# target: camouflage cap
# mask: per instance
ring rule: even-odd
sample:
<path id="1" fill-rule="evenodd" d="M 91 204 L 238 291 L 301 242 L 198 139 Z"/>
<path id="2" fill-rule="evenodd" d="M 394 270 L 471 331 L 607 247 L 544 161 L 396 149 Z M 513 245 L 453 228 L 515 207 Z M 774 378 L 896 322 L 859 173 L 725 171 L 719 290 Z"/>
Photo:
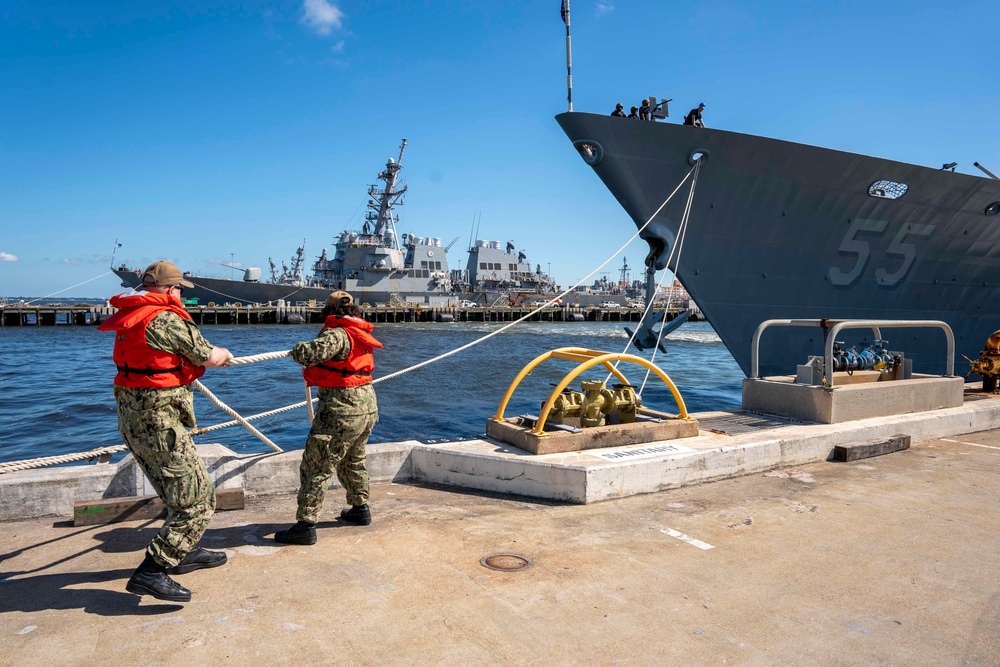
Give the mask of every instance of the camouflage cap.
<path id="1" fill-rule="evenodd" d="M 326 306 L 349 305 L 353 303 L 353 297 L 346 291 L 339 290 L 331 293 L 326 302 Z"/>
<path id="2" fill-rule="evenodd" d="M 181 286 L 189 288 L 193 288 L 194 284 L 184 279 L 180 270 L 175 264 L 165 261 L 157 261 L 148 266 L 142 275 L 142 280 L 143 284 L 151 286 Z"/>

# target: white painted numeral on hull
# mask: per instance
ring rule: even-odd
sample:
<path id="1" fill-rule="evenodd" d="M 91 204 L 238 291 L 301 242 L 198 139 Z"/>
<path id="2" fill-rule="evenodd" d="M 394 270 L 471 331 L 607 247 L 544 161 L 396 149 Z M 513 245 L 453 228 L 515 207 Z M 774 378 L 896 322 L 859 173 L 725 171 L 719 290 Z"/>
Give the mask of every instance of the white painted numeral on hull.
<path id="1" fill-rule="evenodd" d="M 858 237 L 867 234 L 882 237 L 889 224 L 886 220 L 856 219 L 851 224 L 838 248 L 841 255 L 855 255 L 855 263 L 849 271 L 844 271 L 838 267 L 831 266 L 828 273 L 829 281 L 836 286 L 849 286 L 858 281 L 861 277 L 871 256 L 871 247 L 869 239 Z M 901 228 L 890 243 L 882 260 L 883 265 L 895 264 L 887 258 L 902 258 L 902 262 L 896 270 L 890 273 L 886 266 L 880 266 L 875 273 L 877 282 L 880 286 L 893 287 L 906 277 L 916 258 L 917 250 L 915 244 L 905 241 L 909 237 L 928 237 L 934 230 L 934 225 L 908 224 Z"/>
<path id="2" fill-rule="evenodd" d="M 934 227 L 932 225 L 914 224 L 905 226 L 899 230 L 886 252 L 887 256 L 902 257 L 903 261 L 898 270 L 890 274 L 883 268 L 876 269 L 876 277 L 878 284 L 893 287 L 906 276 L 916 257 L 916 248 L 914 244 L 902 242 L 908 236 L 929 236 Z"/>
<path id="3" fill-rule="evenodd" d="M 855 254 L 857 258 L 854 267 L 847 273 L 836 267 L 830 267 L 829 272 L 829 277 L 832 284 L 840 286 L 849 285 L 859 279 L 870 257 L 870 245 L 868 241 L 855 238 L 860 233 L 882 233 L 889 222 L 882 220 L 854 219 L 838 249 L 842 254 Z"/>

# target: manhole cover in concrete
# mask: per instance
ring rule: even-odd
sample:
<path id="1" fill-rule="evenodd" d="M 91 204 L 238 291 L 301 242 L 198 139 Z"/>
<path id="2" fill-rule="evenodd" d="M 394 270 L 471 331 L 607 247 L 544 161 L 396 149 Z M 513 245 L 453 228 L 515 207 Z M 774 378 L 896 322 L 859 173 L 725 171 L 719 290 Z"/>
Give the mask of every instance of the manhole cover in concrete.
<path id="1" fill-rule="evenodd" d="M 496 554 L 484 557 L 480 561 L 481 565 L 490 569 L 507 572 L 519 571 L 531 566 L 531 561 L 525 557 L 514 554 Z"/>

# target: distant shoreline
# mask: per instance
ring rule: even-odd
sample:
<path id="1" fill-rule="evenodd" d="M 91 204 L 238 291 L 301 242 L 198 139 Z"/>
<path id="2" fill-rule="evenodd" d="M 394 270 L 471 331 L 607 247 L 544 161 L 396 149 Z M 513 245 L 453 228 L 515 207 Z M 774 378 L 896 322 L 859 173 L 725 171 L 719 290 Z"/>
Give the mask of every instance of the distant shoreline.
<path id="1" fill-rule="evenodd" d="M 51 297 L 11 296 L 0 297 L 0 304 L 5 303 L 8 305 L 16 304 L 22 301 L 34 305 L 47 305 L 58 304 L 71 305 L 79 303 L 84 303 L 90 305 L 104 305 L 107 301 L 109 297 L 63 297 L 59 298 Z"/>

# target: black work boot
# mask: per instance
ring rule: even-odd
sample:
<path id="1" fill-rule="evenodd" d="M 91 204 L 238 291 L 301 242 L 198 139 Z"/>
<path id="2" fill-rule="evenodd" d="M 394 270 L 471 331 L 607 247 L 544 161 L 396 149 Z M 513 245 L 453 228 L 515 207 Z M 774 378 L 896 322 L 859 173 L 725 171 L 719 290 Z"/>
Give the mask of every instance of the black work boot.
<path id="1" fill-rule="evenodd" d="M 174 581 L 167 575 L 165 566 L 159 565 L 148 553 L 144 560 L 132 575 L 126 585 L 126 591 L 138 595 L 150 595 L 158 599 L 179 602 L 189 602 L 191 598 L 191 591 Z"/>
<path id="2" fill-rule="evenodd" d="M 311 545 L 315 544 L 317 540 L 315 524 L 309 523 L 303 521 L 299 521 L 289 528 L 277 531 L 274 536 L 274 540 L 282 543 L 302 545 Z"/>
<path id="3" fill-rule="evenodd" d="M 342 511 L 340 515 L 341 519 L 349 523 L 360 525 L 370 525 L 372 521 L 369 505 L 365 504 L 360 506 L 354 506 L 350 509 Z"/>
<path id="4" fill-rule="evenodd" d="M 167 570 L 167 574 L 184 574 L 199 569 L 217 567 L 227 563 L 227 556 L 224 552 L 212 551 L 207 550 L 201 547 L 195 547 L 192 551 L 187 554 L 179 564 Z"/>

